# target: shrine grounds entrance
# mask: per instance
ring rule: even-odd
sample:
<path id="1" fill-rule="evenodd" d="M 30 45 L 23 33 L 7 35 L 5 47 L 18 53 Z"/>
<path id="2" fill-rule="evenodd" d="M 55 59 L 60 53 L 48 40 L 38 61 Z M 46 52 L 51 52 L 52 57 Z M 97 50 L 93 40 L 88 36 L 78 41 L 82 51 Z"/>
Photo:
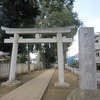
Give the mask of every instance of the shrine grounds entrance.
<path id="1" fill-rule="evenodd" d="M 27 44 L 32 43 L 57 43 L 57 47 L 58 61 L 58 72 L 59 72 L 58 74 L 59 78 L 57 84 L 58 85 L 67 85 L 64 81 L 64 63 L 63 48 L 63 43 L 70 43 L 72 42 L 72 38 L 65 38 L 67 37 L 63 35 L 62 37 L 63 32 L 64 33 L 68 34 L 67 33 L 72 31 L 70 30 L 76 27 L 74 26 L 69 26 L 71 27 L 55 28 L 48 28 L 44 29 L 36 28 L 10 28 L 2 27 L 0 28 L 6 32 L 6 34 L 11 34 L 15 36 L 9 39 L 5 39 L 4 42 L 7 43 L 11 43 L 13 44 L 12 51 L 11 61 L 10 70 L 9 80 L 7 81 L 12 82 L 16 80 L 16 63 L 17 59 L 18 45 L 20 43 L 29 43 Z M 42 38 L 41 39 L 40 34 L 56 34 L 56 37 L 50 38 Z M 22 34 L 21 35 L 35 34 L 35 38 L 23 38 L 18 35 Z"/>

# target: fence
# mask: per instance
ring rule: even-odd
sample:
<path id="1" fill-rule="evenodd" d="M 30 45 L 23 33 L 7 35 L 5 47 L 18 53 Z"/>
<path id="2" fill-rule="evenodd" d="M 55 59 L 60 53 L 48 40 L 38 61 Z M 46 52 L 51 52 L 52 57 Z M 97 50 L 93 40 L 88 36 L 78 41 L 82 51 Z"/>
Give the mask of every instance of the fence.
<path id="1" fill-rule="evenodd" d="M 79 74 L 79 68 L 75 68 L 71 67 L 67 64 L 65 64 L 65 69 L 70 70 L 75 73 Z"/>
<path id="2" fill-rule="evenodd" d="M 0 63 L 0 77 L 4 77 L 9 75 L 10 69 L 10 63 Z M 26 64 L 17 64 L 16 74 L 21 74 L 29 72 L 28 71 L 28 65 Z M 33 64 L 30 64 L 30 70 L 32 71 L 37 70 L 37 65 Z"/>

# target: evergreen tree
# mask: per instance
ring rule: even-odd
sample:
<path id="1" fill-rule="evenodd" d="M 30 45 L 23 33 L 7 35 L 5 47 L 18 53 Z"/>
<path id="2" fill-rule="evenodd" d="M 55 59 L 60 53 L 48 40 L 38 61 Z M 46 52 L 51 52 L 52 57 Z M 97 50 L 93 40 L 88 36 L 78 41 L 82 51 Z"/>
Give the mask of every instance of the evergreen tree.
<path id="1" fill-rule="evenodd" d="M 35 21 L 36 16 L 39 15 L 40 12 L 38 2 L 37 4 L 37 0 L 0 0 L 0 27 L 1 25 L 3 26 L 13 28 L 29 27 L 34 27 Z M 4 44 L 4 38 L 8 38 L 10 36 L 6 34 L 0 30 L 0 50 L 4 51 L 5 52 L 11 52 L 12 48 L 13 47 L 9 44 Z M 26 45 L 19 45 L 19 52 L 22 52 L 24 50 L 25 52 L 26 46 Z"/>
<path id="2" fill-rule="evenodd" d="M 40 1 L 39 5 L 40 3 L 41 12 L 41 16 L 38 16 L 37 21 L 36 27 L 44 28 L 53 27 L 65 27 L 73 25 L 76 25 L 76 28 L 73 30 L 71 31 L 73 32 L 65 34 L 69 37 L 69 38 L 74 36 L 76 33 L 77 29 L 80 25 L 81 23 L 76 12 L 73 12 L 73 4 L 74 0 L 38 0 Z M 45 62 L 49 67 L 50 63 L 54 63 L 52 62 L 56 60 L 56 53 L 53 53 L 57 51 L 56 48 L 57 48 L 56 44 L 50 44 L 53 45 L 54 45 L 52 49 L 52 47 L 51 45 L 51 48 L 49 48 L 49 44 L 45 44 L 44 47 L 45 45 L 45 52 L 43 57 L 45 58 Z M 42 37 L 53 37 L 53 35 L 49 34 L 47 35 L 43 34 Z M 52 61 L 52 60 L 50 55 L 53 55 L 51 56 L 55 59 Z M 69 44 L 67 44 L 67 45 L 68 48 Z M 66 54 L 66 50 L 64 50 L 65 52 Z M 66 46 L 63 47 L 65 48 Z M 47 52 L 50 51 L 52 52 Z M 64 44 L 65 46 L 66 44 Z M 42 54 L 43 56 L 43 53 Z"/>
<path id="3" fill-rule="evenodd" d="M 33 27 L 33 24 L 34 26 L 36 16 L 38 15 L 40 11 L 39 12 L 39 7 L 37 1 L 38 0 L 4 0 L 3 4 L 2 5 L 2 10 L 3 8 L 2 13 L 3 13 L 2 16 L 2 21 L 3 19 L 2 25 L 5 26 L 14 28 L 15 26 L 15 28 L 20 27 Z"/>

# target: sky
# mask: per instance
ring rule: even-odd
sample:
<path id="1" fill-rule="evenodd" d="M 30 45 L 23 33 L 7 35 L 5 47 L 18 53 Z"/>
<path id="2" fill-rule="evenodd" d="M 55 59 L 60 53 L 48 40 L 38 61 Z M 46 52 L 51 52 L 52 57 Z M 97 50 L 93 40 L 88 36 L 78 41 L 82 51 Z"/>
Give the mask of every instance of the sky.
<path id="1" fill-rule="evenodd" d="M 100 0 L 75 0 L 74 5 L 73 11 L 78 13 L 78 16 L 80 20 L 83 20 L 81 21 L 85 23 L 83 24 L 87 27 L 94 27 L 94 31 L 96 32 L 100 32 Z M 77 33 L 74 38 L 72 45 L 72 46 L 69 47 L 69 49 L 68 56 L 72 56 L 78 53 L 78 33 Z"/>
<path id="2" fill-rule="evenodd" d="M 36 53 L 30 53 L 30 57 L 33 59 L 35 59 L 37 55 Z"/>

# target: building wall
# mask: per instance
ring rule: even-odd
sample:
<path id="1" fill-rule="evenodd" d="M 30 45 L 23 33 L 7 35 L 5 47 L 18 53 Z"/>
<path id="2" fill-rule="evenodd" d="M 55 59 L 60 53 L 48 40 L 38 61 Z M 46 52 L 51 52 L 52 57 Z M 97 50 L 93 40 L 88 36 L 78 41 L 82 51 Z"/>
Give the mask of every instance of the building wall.
<path id="1" fill-rule="evenodd" d="M 97 66 L 100 65 L 100 35 L 99 35 L 95 37 L 95 46 L 96 58 L 96 62 Z"/>

